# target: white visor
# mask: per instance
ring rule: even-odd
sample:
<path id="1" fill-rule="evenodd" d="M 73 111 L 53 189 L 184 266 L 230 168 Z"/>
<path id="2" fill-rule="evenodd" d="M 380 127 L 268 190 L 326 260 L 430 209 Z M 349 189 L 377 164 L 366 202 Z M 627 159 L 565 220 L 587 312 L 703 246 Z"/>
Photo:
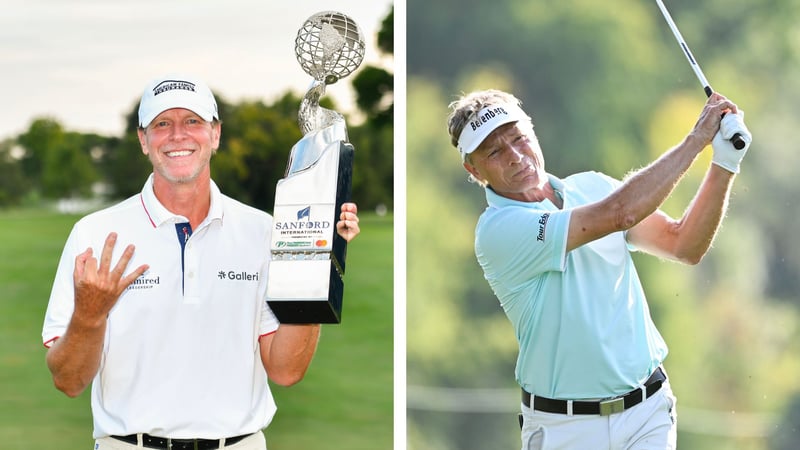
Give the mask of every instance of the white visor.
<path id="1" fill-rule="evenodd" d="M 509 103 L 502 104 L 485 107 L 472 117 L 470 121 L 465 125 L 458 139 L 458 151 L 464 156 L 471 153 L 496 129 L 500 126 L 508 123 L 523 120 L 529 120 L 529 117 L 517 104 Z"/>

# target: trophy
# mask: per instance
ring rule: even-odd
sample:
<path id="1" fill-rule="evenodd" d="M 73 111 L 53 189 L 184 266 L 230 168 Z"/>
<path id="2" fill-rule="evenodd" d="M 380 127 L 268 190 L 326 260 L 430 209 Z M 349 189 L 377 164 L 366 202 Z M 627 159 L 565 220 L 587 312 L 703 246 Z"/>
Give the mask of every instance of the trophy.
<path id="1" fill-rule="evenodd" d="M 298 120 L 303 136 L 291 150 L 284 178 L 278 181 L 276 189 L 271 246 L 271 260 L 268 273 L 267 302 L 281 323 L 340 323 L 344 285 L 342 277 L 345 271 L 346 241 L 335 232 L 342 204 L 350 198 L 354 148 L 348 141 L 344 117 L 339 113 L 320 107 L 319 102 L 327 86 L 350 74 L 362 63 L 365 49 L 363 35 L 353 20 L 342 13 L 328 11 L 315 14 L 305 21 L 295 40 L 295 54 L 304 71 L 314 78 L 300 105 Z"/>

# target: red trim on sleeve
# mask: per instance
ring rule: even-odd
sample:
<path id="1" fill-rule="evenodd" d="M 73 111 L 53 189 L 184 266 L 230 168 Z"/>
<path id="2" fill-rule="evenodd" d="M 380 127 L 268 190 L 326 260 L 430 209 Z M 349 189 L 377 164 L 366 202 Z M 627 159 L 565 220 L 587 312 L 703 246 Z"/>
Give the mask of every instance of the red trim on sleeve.
<path id="1" fill-rule="evenodd" d="M 56 336 L 47 341 L 43 343 L 44 347 L 49 349 L 53 344 L 56 340 L 60 338 L 60 336 Z"/>
<path id="2" fill-rule="evenodd" d="M 272 331 L 271 332 L 260 335 L 259 336 L 259 340 L 263 337 L 268 336 L 277 332 L 277 328 L 276 330 Z"/>

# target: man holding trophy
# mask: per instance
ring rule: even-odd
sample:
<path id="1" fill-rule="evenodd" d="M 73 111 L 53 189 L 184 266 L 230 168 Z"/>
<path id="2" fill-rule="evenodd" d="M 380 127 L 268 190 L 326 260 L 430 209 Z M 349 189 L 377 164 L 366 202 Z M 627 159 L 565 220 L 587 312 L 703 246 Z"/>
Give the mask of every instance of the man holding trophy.
<path id="1" fill-rule="evenodd" d="M 298 201 L 306 205 L 293 222 L 303 223 L 303 233 L 293 233 L 298 226 L 250 207 L 222 194 L 210 176 L 210 159 L 219 146 L 221 128 L 216 101 L 210 89 L 197 78 L 180 75 L 159 78 L 146 87 L 139 108 L 139 142 L 154 168 L 141 193 L 109 208 L 84 217 L 73 227 L 59 263 L 43 327 L 47 364 L 57 388 L 73 398 L 91 384 L 95 449 L 159 448 L 164 449 L 266 449 L 263 430 L 277 411 L 266 379 L 287 387 L 302 380 L 316 349 L 321 323 L 339 321 L 341 306 L 341 277 L 344 269 L 344 245 L 360 233 L 356 205 L 347 201 L 352 147 L 332 159 L 344 162 L 344 170 L 326 161 L 329 148 L 346 149 L 343 119 L 329 120 L 316 102 L 326 83 L 345 75 L 325 74 L 301 106 L 301 124 L 307 124 L 302 151 L 293 148 L 287 175 L 289 192 L 276 199 L 276 209 L 293 208 Z M 364 45 L 359 33 L 341 29 L 341 23 L 356 25 L 339 12 L 312 16 L 303 40 L 318 39 L 325 45 L 325 58 L 341 57 Z M 325 308 L 296 306 L 313 294 L 310 304 L 330 303 L 308 287 L 313 282 L 337 292 L 333 317 L 317 312 Z M 295 189 L 292 175 L 314 173 L 317 167 L 336 169 L 333 195 L 318 190 L 332 183 L 303 176 L 304 189 Z M 298 278 L 293 272 L 307 269 L 325 276 L 322 282 Z M 291 303 L 286 321 L 269 306 L 282 300 Z M 291 281 L 279 283 L 272 272 L 274 263 Z M 307 261 L 323 261 L 332 272 L 321 271 Z M 274 297 L 267 296 L 273 283 L 280 284 Z M 331 215 L 323 217 L 318 210 L 327 210 Z M 292 283 L 300 294 L 292 296 Z M 275 231 L 289 231 L 276 238 Z"/>

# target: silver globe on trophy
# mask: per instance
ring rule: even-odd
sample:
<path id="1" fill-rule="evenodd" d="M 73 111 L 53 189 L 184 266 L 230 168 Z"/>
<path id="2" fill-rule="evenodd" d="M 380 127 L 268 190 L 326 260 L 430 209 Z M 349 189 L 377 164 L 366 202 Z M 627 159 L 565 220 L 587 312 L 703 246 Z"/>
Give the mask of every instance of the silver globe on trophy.
<path id="1" fill-rule="evenodd" d="M 268 273 L 267 302 L 281 323 L 340 323 L 344 288 L 343 277 L 345 271 L 346 241 L 336 233 L 335 227 L 342 204 L 350 199 L 354 148 L 348 141 L 345 119 L 340 113 L 320 107 L 319 102 L 327 86 L 347 76 L 359 67 L 364 58 L 365 44 L 361 31 L 351 18 L 339 12 L 327 11 L 315 14 L 306 20 L 298 31 L 295 41 L 296 58 L 304 70 L 313 80 L 300 105 L 298 120 L 303 136 L 291 150 L 285 175 L 277 184 L 274 209 L 270 267 Z"/>

